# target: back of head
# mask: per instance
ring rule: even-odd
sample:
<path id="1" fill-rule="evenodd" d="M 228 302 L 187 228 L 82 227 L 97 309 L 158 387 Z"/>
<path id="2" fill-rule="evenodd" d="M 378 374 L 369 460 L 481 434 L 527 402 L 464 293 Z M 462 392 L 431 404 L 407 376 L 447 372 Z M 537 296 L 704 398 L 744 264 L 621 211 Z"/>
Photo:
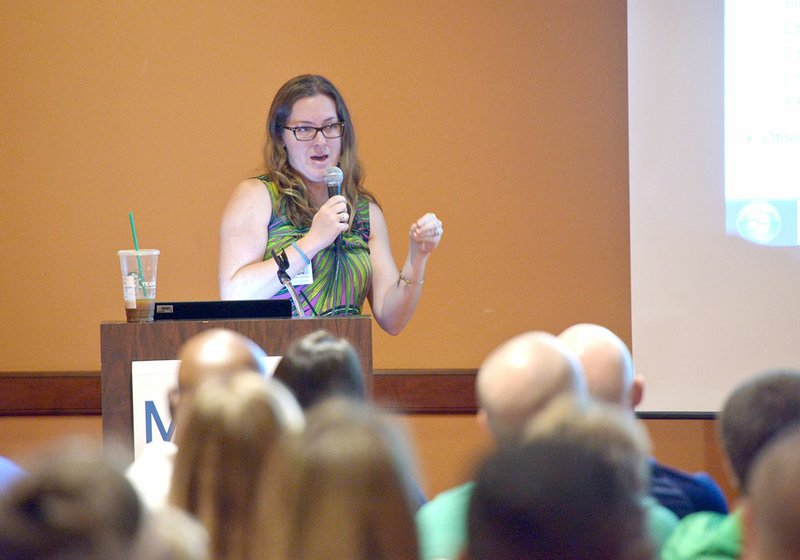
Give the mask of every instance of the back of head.
<path id="1" fill-rule="evenodd" d="M 291 503 L 288 556 L 296 560 L 309 560 L 321 558 L 347 558 L 351 560 L 405 560 L 419 557 L 413 515 L 414 507 L 411 474 L 412 453 L 405 436 L 383 418 L 366 402 L 332 398 L 321 402 L 309 411 L 307 427 L 300 439 L 296 455 L 292 464 Z"/>
<path id="2" fill-rule="evenodd" d="M 763 447 L 780 431 L 800 419 L 800 372 L 793 370 L 775 370 L 760 375 L 740 385 L 729 397 L 723 407 L 720 417 L 720 431 L 722 444 L 741 491 L 747 493 L 749 474 L 754 460 Z"/>
<path id="3" fill-rule="evenodd" d="M 343 339 L 338 339 L 325 331 L 317 331 L 295 341 L 287 348 L 274 373 L 275 378 L 281 380 L 294 394 L 303 409 L 307 409 L 322 398 L 333 395 L 341 395 L 356 399 L 364 399 L 366 395 L 362 371 L 357 353 L 350 343 Z"/>
<path id="4" fill-rule="evenodd" d="M 478 372 L 476 386 L 478 402 L 495 436 L 501 440 L 516 438 L 529 418 L 541 410 L 554 398 L 565 393 L 573 394 L 578 398 L 585 398 L 586 390 L 580 364 L 572 351 L 562 342 L 552 335 L 535 331 L 516 336 L 500 346 L 485 359 Z"/>
<path id="5" fill-rule="evenodd" d="M 652 557 L 644 526 L 644 513 L 639 493 L 633 490 L 618 466 L 609 460 L 598 447 L 589 447 L 575 440 L 542 436 L 524 444 L 501 447 L 482 464 L 477 477 L 468 512 L 468 557 L 472 560 L 561 560 L 638 560 Z"/>
<path id="6" fill-rule="evenodd" d="M 192 399 L 180 408 L 177 420 L 181 425 L 181 431 L 176 435 L 178 445 L 169 499 L 172 504 L 194 515 L 203 523 L 209 534 L 212 557 L 245 558 L 256 541 L 254 519 L 257 506 L 258 489 L 269 473 L 280 438 L 287 432 L 298 433 L 303 427 L 302 411 L 288 389 L 276 380 L 266 378 L 255 372 L 241 372 L 228 376 L 208 379 L 197 388 Z"/>
<path id="7" fill-rule="evenodd" d="M 20 479 L 7 490 L 0 501 L 0 560 L 49 559 L 68 560 L 121 559 L 130 557 L 141 525 L 143 510 L 136 492 L 124 476 L 122 468 L 101 453 L 100 449 L 86 442 L 72 441 L 50 450 L 30 470 L 28 476 Z"/>
<path id="8" fill-rule="evenodd" d="M 569 396 L 563 396 L 556 399 L 542 412 L 530 420 L 525 429 L 523 436 L 524 441 L 532 441 L 538 439 L 556 439 L 574 442 L 587 448 L 594 449 L 616 466 L 622 476 L 629 481 L 632 490 L 644 495 L 648 488 L 650 470 L 648 460 L 651 450 L 650 439 L 643 425 L 639 420 L 616 405 L 599 401 L 577 401 Z"/>
<path id="9" fill-rule="evenodd" d="M 757 459 L 752 470 L 748 500 L 754 520 L 754 534 L 748 535 L 748 541 L 755 547 L 759 558 L 778 560 L 800 558 L 800 424 L 796 424 L 783 432 L 767 445 Z"/>
<path id="10" fill-rule="evenodd" d="M 181 348 L 178 357 L 181 363 L 178 372 L 178 384 L 181 392 L 190 392 L 206 379 L 219 375 L 228 375 L 245 369 L 264 373 L 263 359 L 267 354 L 255 342 L 240 333 L 228 329 L 212 328 L 197 334 L 188 339 Z"/>
<path id="11" fill-rule="evenodd" d="M 559 335 L 559 339 L 566 343 L 577 355 L 581 363 L 586 380 L 589 393 L 594 398 L 629 408 L 633 405 L 631 395 L 634 382 L 634 372 L 631 354 L 624 342 L 610 330 L 599 325 L 585 323 L 571 326 Z"/>

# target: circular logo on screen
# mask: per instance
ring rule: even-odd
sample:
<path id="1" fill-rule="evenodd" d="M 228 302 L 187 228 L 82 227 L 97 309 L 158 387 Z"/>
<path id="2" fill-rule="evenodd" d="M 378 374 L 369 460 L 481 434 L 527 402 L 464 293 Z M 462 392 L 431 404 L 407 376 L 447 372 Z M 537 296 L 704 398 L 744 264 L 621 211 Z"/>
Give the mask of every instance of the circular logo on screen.
<path id="1" fill-rule="evenodd" d="M 781 229 L 781 217 L 779 211 L 771 203 L 761 201 L 759 202 L 752 202 L 747 204 L 739 210 L 736 220 L 736 227 L 740 236 L 755 243 L 766 244 L 775 240 L 779 234 Z"/>

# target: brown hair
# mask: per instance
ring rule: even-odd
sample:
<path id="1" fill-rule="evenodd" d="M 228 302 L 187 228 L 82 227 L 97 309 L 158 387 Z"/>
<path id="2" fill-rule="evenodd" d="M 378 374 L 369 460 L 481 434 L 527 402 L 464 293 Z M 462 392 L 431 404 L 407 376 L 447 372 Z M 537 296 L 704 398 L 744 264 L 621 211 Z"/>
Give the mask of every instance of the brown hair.
<path id="1" fill-rule="evenodd" d="M 347 340 L 336 338 L 327 331 L 321 330 L 304 336 L 291 343 L 275 369 L 274 377 L 284 383 L 294 394 L 303 409 L 307 409 L 323 398 L 337 394 L 342 395 L 358 400 L 366 399 L 366 391 L 361 366 L 355 349 Z"/>
<path id="2" fill-rule="evenodd" d="M 122 465 L 116 456 L 115 449 L 104 452 L 93 442 L 79 438 L 69 440 L 47 450 L 26 475 L 19 479 L 0 496 L 0 558 L 11 560 L 34 558 L 43 560 L 50 559 L 120 560 L 131 557 L 145 516 L 145 511 L 136 492 L 124 476 Z"/>
<path id="3" fill-rule="evenodd" d="M 778 369 L 761 374 L 744 382 L 735 389 L 726 401 L 719 417 L 719 428 L 722 444 L 742 494 L 747 492 L 750 470 L 759 452 L 778 432 L 795 422 L 800 421 L 800 372 L 789 369 Z"/>
<path id="4" fill-rule="evenodd" d="M 332 398 L 321 402 L 309 411 L 307 428 L 301 438 L 291 467 L 290 504 L 287 557 L 296 560 L 314 560 L 320 558 L 346 558 L 350 560 L 413 560 L 418 558 L 418 546 L 413 515 L 414 508 L 410 470 L 411 453 L 406 440 L 367 403 L 340 398 Z"/>
<path id="5" fill-rule="evenodd" d="M 179 447 L 176 457 L 169 502 L 197 517 L 209 532 L 211 557 L 231 560 L 256 558 L 261 532 L 256 517 L 259 489 L 268 473 L 282 434 L 299 430 L 302 425 L 302 413 L 292 394 L 280 383 L 253 372 L 246 372 L 227 377 L 211 378 L 200 385 L 186 407 L 180 407 L 177 414 Z"/>
<path id="6" fill-rule="evenodd" d="M 557 558 L 608 560 L 648 560 L 653 557 L 653 548 L 646 525 L 646 515 L 642 501 L 647 489 L 649 441 L 643 427 L 634 416 L 611 404 L 580 401 L 571 396 L 561 396 L 527 423 L 522 441 L 502 446 L 483 463 L 478 474 L 468 513 L 468 551 L 470 560 L 501 558 L 509 560 L 551 560 Z"/>

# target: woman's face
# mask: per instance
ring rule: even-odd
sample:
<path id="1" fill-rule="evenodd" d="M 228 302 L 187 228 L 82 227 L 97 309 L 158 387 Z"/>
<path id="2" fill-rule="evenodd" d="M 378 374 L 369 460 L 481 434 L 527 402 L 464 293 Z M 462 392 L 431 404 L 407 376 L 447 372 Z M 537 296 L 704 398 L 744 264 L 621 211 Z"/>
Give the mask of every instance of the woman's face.
<path id="1" fill-rule="evenodd" d="M 329 139 L 325 137 L 320 130 L 311 141 L 298 141 L 291 130 L 284 129 L 282 135 L 283 141 L 286 147 L 289 165 L 303 178 L 306 183 L 322 183 L 325 169 L 338 164 L 341 151 L 341 137 Z M 326 95 L 320 94 L 298 99 L 294 104 L 285 126 L 290 128 L 300 126 L 321 127 L 339 121 L 334 101 Z"/>

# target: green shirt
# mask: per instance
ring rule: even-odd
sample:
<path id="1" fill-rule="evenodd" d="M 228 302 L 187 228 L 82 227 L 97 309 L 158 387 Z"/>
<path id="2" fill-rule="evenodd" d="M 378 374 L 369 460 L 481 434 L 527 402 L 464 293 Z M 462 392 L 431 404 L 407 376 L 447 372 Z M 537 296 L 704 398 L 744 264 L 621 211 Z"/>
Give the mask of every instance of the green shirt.
<path id="1" fill-rule="evenodd" d="M 467 543 L 467 522 L 469 503 L 474 486 L 474 481 L 443 492 L 421 507 L 416 515 L 416 523 L 420 548 L 421 560 L 445 559 L 450 560 L 457 560 Z M 646 514 L 647 531 L 658 550 L 678 524 L 678 516 L 662 506 L 651 496 L 646 496 L 643 501 Z"/>
<path id="2" fill-rule="evenodd" d="M 661 560 L 712 560 L 739 559 L 742 548 L 742 531 L 741 512 L 737 510 L 727 516 L 716 512 L 700 512 L 689 515 L 682 519 L 663 547 L 661 555 Z"/>
<path id="3" fill-rule="evenodd" d="M 434 558 L 441 558 L 455 560 L 465 547 L 467 540 L 467 519 L 469 504 L 475 482 L 469 482 L 441 493 L 421 507 L 416 514 L 416 520 L 421 556 L 421 560 L 430 560 Z"/>

